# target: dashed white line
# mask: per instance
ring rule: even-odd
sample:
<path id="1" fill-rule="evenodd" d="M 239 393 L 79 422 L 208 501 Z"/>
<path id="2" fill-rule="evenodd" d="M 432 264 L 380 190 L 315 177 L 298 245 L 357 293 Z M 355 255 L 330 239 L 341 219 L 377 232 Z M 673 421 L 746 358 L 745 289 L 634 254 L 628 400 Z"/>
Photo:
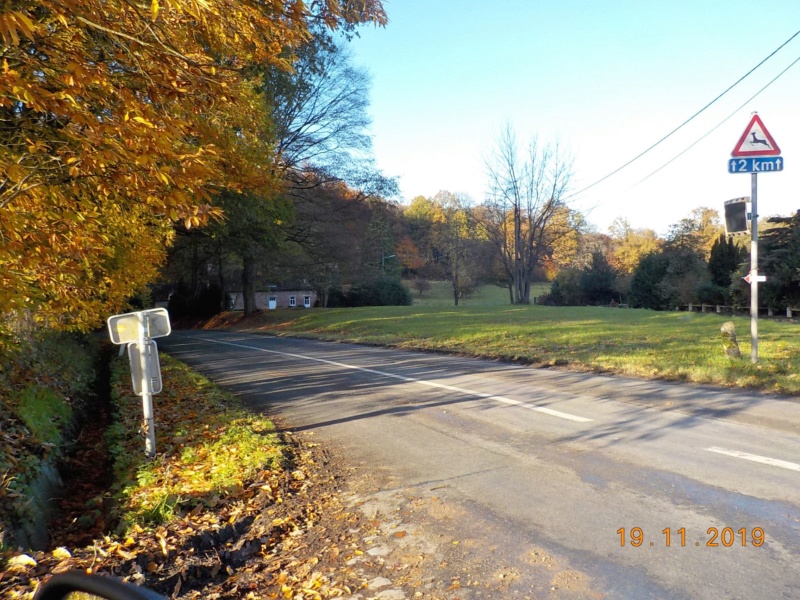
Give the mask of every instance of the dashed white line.
<path id="1" fill-rule="evenodd" d="M 800 464 L 763 456 L 732 450 L 728 450 L 717 447 L 709 447 L 704 450 L 716 453 L 742 459 L 754 462 L 790 470 L 800 472 Z"/>
<path id="2" fill-rule="evenodd" d="M 208 342 L 225 345 L 268 353 L 282 355 L 305 360 L 313 361 L 343 368 L 365 372 L 406 382 L 460 393 L 527 409 L 551 416 L 582 423 L 591 422 L 593 419 L 578 416 L 548 408 L 535 405 L 522 401 L 504 397 L 421 379 L 417 379 L 359 366 L 313 357 L 267 349 L 206 338 L 198 338 Z"/>

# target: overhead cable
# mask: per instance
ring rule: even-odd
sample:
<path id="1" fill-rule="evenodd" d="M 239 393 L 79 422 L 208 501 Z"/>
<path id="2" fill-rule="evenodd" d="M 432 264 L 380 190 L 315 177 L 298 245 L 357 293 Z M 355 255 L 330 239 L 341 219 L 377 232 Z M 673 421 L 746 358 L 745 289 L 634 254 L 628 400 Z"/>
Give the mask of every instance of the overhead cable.
<path id="1" fill-rule="evenodd" d="M 745 79 L 800 34 L 800 29 L 798 31 L 731 85 L 725 90 L 686 120 L 656 142 L 628 161 L 613 171 L 589 185 L 568 196 L 566 199 L 576 196 L 590 189 L 614 175 L 634 162 L 652 150 L 673 135 L 715 103 Z"/>
<path id="2" fill-rule="evenodd" d="M 709 131 L 686 148 L 670 160 L 632 186 L 632 188 L 642 183 L 669 165 L 712 133 L 735 115 L 776 81 L 791 68 L 800 61 L 800 56 L 781 72 L 741 105 Z"/>

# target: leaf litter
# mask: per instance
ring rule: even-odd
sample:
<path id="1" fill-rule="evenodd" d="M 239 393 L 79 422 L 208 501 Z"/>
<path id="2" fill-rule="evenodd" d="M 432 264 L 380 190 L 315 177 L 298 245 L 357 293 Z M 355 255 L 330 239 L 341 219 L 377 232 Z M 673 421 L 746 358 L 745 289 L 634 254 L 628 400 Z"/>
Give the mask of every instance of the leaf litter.
<path id="1" fill-rule="evenodd" d="M 31 598 L 37 586 L 50 575 L 76 569 L 89 573 L 114 576 L 154 590 L 169 598 L 258 598 L 321 599 L 348 596 L 368 586 L 367 578 L 347 562 L 363 553 L 362 529 L 367 519 L 357 510 L 344 506 L 338 495 L 339 477 L 321 448 L 285 433 L 279 435 L 268 421 L 247 415 L 208 381 L 198 377 L 176 362 L 164 356 L 165 397 L 159 397 L 156 408 L 158 456 L 150 462 L 143 458 L 143 439 L 136 432 L 140 398 L 124 392 L 125 376 L 111 382 L 117 397 L 117 441 L 109 445 L 116 459 L 114 488 L 97 491 L 95 501 L 68 508 L 73 511 L 53 534 L 49 551 L 6 552 L 0 559 L 0 595 L 9 598 Z M 263 441 L 260 468 L 246 468 L 242 452 L 259 454 L 252 444 L 253 436 Z M 97 461 L 97 439 L 88 446 L 86 455 Z M 248 435 L 229 435 L 235 429 Z"/>

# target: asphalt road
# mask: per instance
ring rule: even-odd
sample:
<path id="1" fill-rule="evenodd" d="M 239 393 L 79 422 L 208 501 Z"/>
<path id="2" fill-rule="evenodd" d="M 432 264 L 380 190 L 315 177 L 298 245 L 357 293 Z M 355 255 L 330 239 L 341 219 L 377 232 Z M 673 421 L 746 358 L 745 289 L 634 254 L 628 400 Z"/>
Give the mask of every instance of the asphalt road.
<path id="1" fill-rule="evenodd" d="M 282 418 L 296 431 L 314 432 L 321 441 L 346 448 L 356 460 L 383 473 L 383 484 L 398 490 L 433 490 L 460 516 L 455 528 L 463 537 L 479 540 L 462 560 L 506 562 L 515 576 L 514 593 L 558 591 L 537 583 L 536 557 L 553 557 L 560 567 L 582 579 L 580 596 L 618 598 L 800 598 L 800 404 L 797 400 L 736 391 L 529 368 L 495 362 L 359 346 L 214 331 L 178 331 L 158 341 L 161 348 L 242 396 L 252 407 Z"/>

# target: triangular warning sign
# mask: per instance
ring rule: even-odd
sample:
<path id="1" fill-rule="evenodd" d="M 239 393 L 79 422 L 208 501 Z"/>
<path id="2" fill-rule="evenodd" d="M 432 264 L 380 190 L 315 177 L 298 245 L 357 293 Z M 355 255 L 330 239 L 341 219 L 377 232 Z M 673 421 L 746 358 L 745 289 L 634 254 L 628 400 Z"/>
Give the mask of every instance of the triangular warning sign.
<path id="1" fill-rule="evenodd" d="M 767 156 L 775 156 L 780 155 L 780 149 L 766 128 L 758 115 L 754 114 L 748 126 L 731 154 L 734 157 Z"/>

